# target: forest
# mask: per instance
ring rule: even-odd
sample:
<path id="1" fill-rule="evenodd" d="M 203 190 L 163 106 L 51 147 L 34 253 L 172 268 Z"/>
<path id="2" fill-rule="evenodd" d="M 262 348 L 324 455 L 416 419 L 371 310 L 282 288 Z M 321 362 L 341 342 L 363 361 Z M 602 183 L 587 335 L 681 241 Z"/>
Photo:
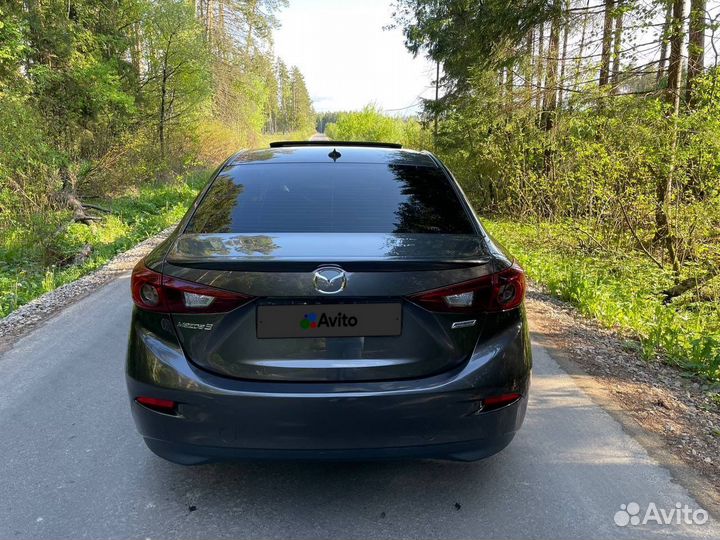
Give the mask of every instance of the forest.
<path id="1" fill-rule="evenodd" d="M 660 350 L 671 361 L 715 379 L 720 379 L 720 76 L 716 35 L 720 4 L 706 1 L 604 0 L 525 0 L 520 2 L 404 0 L 396 4 L 395 23 L 403 29 L 409 51 L 426 55 L 438 65 L 438 99 L 426 102 L 423 115 L 427 129 L 433 131 L 435 149 L 457 175 L 479 211 L 498 220 L 488 226 L 521 256 L 531 276 L 607 325 L 631 330 L 648 357 Z"/>
<path id="2" fill-rule="evenodd" d="M 582 312 L 628 335 L 627 347 L 640 349 L 649 358 L 662 357 L 708 379 L 720 380 L 720 78 L 717 35 L 720 4 L 707 1 L 607 0 L 526 0 L 510 3 L 493 0 L 397 0 L 392 24 L 402 30 L 408 50 L 431 60 L 436 65 L 436 96 L 420 101 L 421 119 L 388 117 L 373 105 L 360 112 L 326 114 L 322 119 L 327 134 L 335 138 L 389 140 L 436 152 L 455 174 L 488 228 L 516 254 L 531 277 L 555 294 L 579 307 Z"/>
<path id="3" fill-rule="evenodd" d="M 429 59 L 435 67 L 434 94 L 413 104 L 406 117 L 389 116 L 376 104 L 361 110 L 315 114 L 302 73 L 273 55 L 272 33 L 285 0 L 0 0 L 0 248 L 0 317 L 52 289 L 104 264 L 110 257 L 176 222 L 207 177 L 209 169 L 240 148 L 263 145 L 273 138 L 305 138 L 316 129 L 335 139 L 398 141 L 411 148 L 432 150 L 451 168 L 489 229 L 518 257 L 532 279 L 585 314 L 627 336 L 627 347 L 680 366 L 707 381 L 720 381 L 720 80 L 718 38 L 720 4 L 715 0 L 529 0 L 511 3 L 494 0 L 395 0 L 392 20 L 379 22 L 401 30 L 408 52 Z"/>
<path id="4" fill-rule="evenodd" d="M 315 115 L 302 73 L 273 55 L 272 32 L 286 0 L 12 0 L 0 2 L 0 263 L 0 318 L 38 295 L 98 267 L 116 253 L 177 221 L 207 176 L 207 170 L 241 148 L 264 144 L 272 137 L 306 137 L 314 131 Z"/>

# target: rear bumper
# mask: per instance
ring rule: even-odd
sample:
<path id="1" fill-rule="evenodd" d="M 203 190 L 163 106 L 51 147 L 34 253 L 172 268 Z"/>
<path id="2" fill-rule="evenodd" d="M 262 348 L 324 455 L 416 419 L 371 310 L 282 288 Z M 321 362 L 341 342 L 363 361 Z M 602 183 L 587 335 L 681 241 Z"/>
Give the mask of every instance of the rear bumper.
<path id="1" fill-rule="evenodd" d="M 189 464 L 224 459 L 260 458 L 321 459 L 356 459 L 421 457 L 475 460 L 494 454 L 507 445 L 523 422 L 527 403 L 531 364 L 529 341 L 523 319 L 477 346 L 468 363 L 450 372 L 415 380 L 354 383 L 282 383 L 234 380 L 217 376 L 200 369 L 187 361 L 180 347 L 134 324 L 130 338 L 127 380 L 133 416 L 138 429 L 154 452 L 172 461 Z M 178 416 L 171 416 L 151 410 L 135 402 L 136 396 L 150 396 L 179 402 Z M 510 392 L 520 393 L 523 397 L 510 405 L 491 411 L 481 411 L 481 398 Z"/>
<path id="2" fill-rule="evenodd" d="M 290 450 L 238 448 L 199 446 L 146 438 L 145 443 L 157 455 L 172 462 L 185 465 L 194 465 L 217 461 L 250 460 L 291 460 L 314 461 L 352 461 L 406 459 L 442 459 L 460 461 L 476 461 L 493 455 L 504 449 L 515 436 L 514 432 L 501 435 L 495 438 L 457 443 L 408 447 L 319 450 Z"/>

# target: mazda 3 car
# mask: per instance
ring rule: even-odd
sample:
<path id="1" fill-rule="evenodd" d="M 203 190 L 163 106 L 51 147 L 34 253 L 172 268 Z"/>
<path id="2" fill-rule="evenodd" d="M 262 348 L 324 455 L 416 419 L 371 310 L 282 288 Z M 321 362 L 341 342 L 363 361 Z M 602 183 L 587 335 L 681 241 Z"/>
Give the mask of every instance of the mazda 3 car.
<path id="1" fill-rule="evenodd" d="M 316 143 L 286 142 L 232 156 L 218 169 L 173 233 L 135 267 L 131 280 L 133 311 L 127 358 L 127 384 L 134 420 L 148 447 L 159 456 L 182 465 L 221 460 L 268 458 L 310 459 L 439 458 L 470 461 L 490 456 L 508 445 L 523 422 L 530 388 L 531 352 L 523 303 L 525 275 L 509 254 L 486 233 L 450 171 L 431 153 L 407 150 L 392 144 L 326 142 Z"/>

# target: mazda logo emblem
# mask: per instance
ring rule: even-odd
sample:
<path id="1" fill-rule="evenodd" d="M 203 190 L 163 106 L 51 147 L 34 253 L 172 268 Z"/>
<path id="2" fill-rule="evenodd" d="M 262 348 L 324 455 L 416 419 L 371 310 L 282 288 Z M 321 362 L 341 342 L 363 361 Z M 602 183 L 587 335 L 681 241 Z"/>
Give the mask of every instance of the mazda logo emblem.
<path id="1" fill-rule="evenodd" d="M 347 284 L 347 278 L 345 273 L 341 268 L 333 266 L 324 266 L 317 269 L 313 275 L 313 284 L 316 291 L 322 294 L 335 294 L 344 290 Z"/>

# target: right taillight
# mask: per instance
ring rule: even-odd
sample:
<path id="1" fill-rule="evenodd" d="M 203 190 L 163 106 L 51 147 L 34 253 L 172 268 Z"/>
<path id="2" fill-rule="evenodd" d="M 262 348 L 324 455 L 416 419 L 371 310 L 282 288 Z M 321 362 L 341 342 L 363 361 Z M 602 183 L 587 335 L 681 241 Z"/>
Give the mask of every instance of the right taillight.
<path id="1" fill-rule="evenodd" d="M 467 313 L 507 311 L 519 307 L 523 301 L 526 288 L 525 274 L 518 264 L 513 265 L 499 272 L 438 289 L 418 293 L 409 297 L 411 301 L 432 311 Z"/>
<path id="2" fill-rule="evenodd" d="M 141 260 L 133 270 L 131 281 L 131 288 L 133 301 L 138 308 L 148 311 L 167 313 L 225 313 L 251 301 L 253 297 L 246 295 L 176 278 L 171 276 L 165 276 L 147 268 Z"/>

